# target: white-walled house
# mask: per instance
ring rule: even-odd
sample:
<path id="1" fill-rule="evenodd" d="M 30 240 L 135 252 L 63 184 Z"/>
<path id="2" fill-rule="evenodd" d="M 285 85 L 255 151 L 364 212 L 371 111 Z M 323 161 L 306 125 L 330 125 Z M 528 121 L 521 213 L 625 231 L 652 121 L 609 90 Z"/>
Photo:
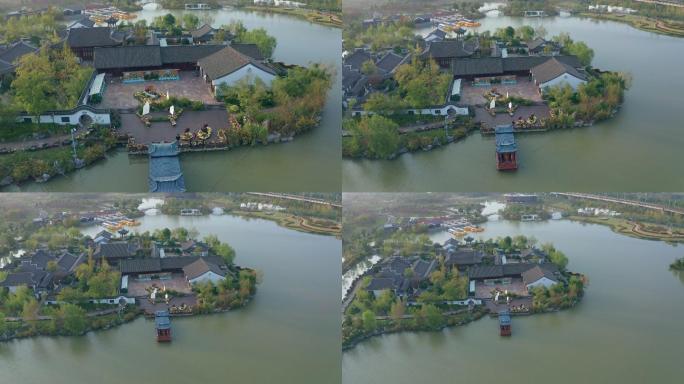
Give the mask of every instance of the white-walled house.
<path id="1" fill-rule="evenodd" d="M 203 283 L 210 281 L 215 284 L 225 279 L 227 274 L 226 271 L 222 270 L 219 266 L 204 259 L 201 256 L 199 259 L 182 268 L 187 280 L 190 284 Z"/>
<path id="2" fill-rule="evenodd" d="M 212 89 L 215 93 L 217 88 L 220 84 L 233 85 L 243 79 L 249 79 L 249 81 L 254 81 L 258 78 L 269 87 L 276 76 L 275 70 L 267 65 L 251 58 L 239 52 L 228 45 L 227 47 L 211 55 L 199 60 L 198 64 L 202 76 L 206 81 L 211 82 Z"/>
<path id="3" fill-rule="evenodd" d="M 552 87 L 569 85 L 573 90 L 577 90 L 580 84 L 586 83 L 587 79 L 586 75 L 575 68 L 554 58 L 532 68 L 530 71 L 534 81 L 542 94 L 546 89 Z"/>
<path id="4" fill-rule="evenodd" d="M 535 267 L 529 270 L 522 273 L 522 279 L 528 290 L 534 288 L 542 286 L 548 288 L 560 282 L 558 280 L 552 272 L 546 269 L 539 266 L 535 266 Z"/>

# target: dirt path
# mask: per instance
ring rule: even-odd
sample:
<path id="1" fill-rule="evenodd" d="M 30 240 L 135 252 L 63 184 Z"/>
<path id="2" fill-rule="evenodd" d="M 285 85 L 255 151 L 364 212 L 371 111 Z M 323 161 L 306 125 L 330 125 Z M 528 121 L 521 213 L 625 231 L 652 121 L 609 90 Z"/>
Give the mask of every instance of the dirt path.
<path id="1" fill-rule="evenodd" d="M 62 134 L 64 135 L 51 136 L 46 138 L 21 141 L 8 142 L 0 143 L 0 151 L 21 150 L 25 150 L 33 147 L 38 148 L 57 146 L 61 146 L 63 142 L 67 140 L 71 141 L 71 134 Z M 76 130 L 76 135 L 87 132 L 88 128 L 81 127 Z"/>

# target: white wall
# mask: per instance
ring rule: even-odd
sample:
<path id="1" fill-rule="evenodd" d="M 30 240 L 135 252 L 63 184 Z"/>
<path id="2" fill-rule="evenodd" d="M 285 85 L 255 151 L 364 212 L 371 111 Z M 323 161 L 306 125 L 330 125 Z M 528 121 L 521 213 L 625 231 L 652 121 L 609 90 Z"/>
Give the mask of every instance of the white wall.
<path id="1" fill-rule="evenodd" d="M 411 112 L 416 115 L 427 115 L 444 116 L 449 115 L 449 112 L 453 110 L 452 114 L 465 116 L 468 115 L 468 107 L 458 107 L 454 105 L 446 105 L 446 106 L 434 108 L 414 109 L 408 109 L 399 111 L 395 111 L 395 113 L 405 114 L 409 114 Z M 371 111 L 359 110 L 354 110 L 352 113 L 353 116 L 370 115 L 375 114 Z"/>
<path id="2" fill-rule="evenodd" d="M 202 275 L 193 279 L 189 280 L 190 285 L 191 284 L 200 283 L 204 283 L 208 281 L 210 281 L 213 283 L 217 283 L 225 279 L 225 277 L 219 275 L 211 271 L 209 271 Z"/>
<path id="3" fill-rule="evenodd" d="M 582 84 L 587 82 L 585 81 L 565 72 L 564 74 L 556 78 L 546 82 L 538 84 L 543 92 L 545 88 L 549 87 L 570 85 L 573 90 L 577 90 L 578 86 Z"/>
<path id="4" fill-rule="evenodd" d="M 244 65 L 245 66 L 230 74 L 220 78 L 212 81 L 212 86 L 217 87 L 222 84 L 226 84 L 230 86 L 234 84 L 240 80 L 247 77 L 250 78 L 250 82 L 252 82 L 257 78 L 261 79 L 267 86 L 270 86 L 272 81 L 275 77 L 275 75 L 269 73 L 251 64 Z"/>
<path id="5" fill-rule="evenodd" d="M 82 111 L 77 111 L 70 115 L 66 114 L 61 114 L 59 113 L 42 115 L 37 119 L 31 116 L 19 117 L 16 121 L 23 122 L 25 117 L 30 119 L 34 122 L 38 122 L 42 124 L 52 124 L 52 123 L 60 125 L 77 125 L 79 122 L 82 115 L 89 115 L 93 121 L 94 124 L 105 125 L 111 124 L 111 119 L 110 114 L 106 113 L 97 114 L 87 110 L 80 110 Z M 62 117 L 68 118 L 68 121 L 62 121 Z"/>

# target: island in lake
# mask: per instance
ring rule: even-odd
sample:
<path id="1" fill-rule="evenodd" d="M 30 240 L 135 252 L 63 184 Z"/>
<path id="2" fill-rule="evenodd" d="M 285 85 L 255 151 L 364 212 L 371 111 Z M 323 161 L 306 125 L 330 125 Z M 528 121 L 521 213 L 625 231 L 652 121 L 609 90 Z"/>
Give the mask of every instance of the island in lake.
<path id="1" fill-rule="evenodd" d="M 0 53 L 3 64 L 0 88 L 0 123 L 4 128 L 0 134 L 0 188 L 32 181 L 41 183 L 103 160 L 118 146 L 130 155 L 149 157 L 149 191 L 182 192 L 194 186 L 187 186 L 178 157 L 183 152 L 209 152 L 289 142 L 295 137 L 320 125 L 333 75 L 329 63 L 314 59 L 302 66 L 278 59 L 273 55 L 280 42 L 264 28 L 247 28 L 239 18 L 218 26 L 208 14 L 168 12 L 148 20 L 141 17 L 146 11 L 129 12 L 110 7 L 91 5 L 77 12 L 64 6 L 6 12 L 0 23 L 0 42 L 8 48 Z M 173 161 L 178 165 L 167 167 L 158 164 Z"/>
<path id="2" fill-rule="evenodd" d="M 64 199 L 64 195 L 36 195 L 31 199 L 37 206 L 28 206 L 16 195 L 5 197 L 2 204 L 4 208 L 1 249 L 6 256 L 0 257 L 0 340 L 46 335 L 74 336 L 100 329 L 107 329 L 133 320 L 139 316 L 156 317 L 159 341 L 168 341 L 172 338 L 169 317 L 200 315 L 235 310 L 248 304 L 257 293 L 257 286 L 262 280 L 258 270 L 235 264 L 236 251 L 213 230 L 199 232 L 196 228 L 174 225 L 149 229 L 142 225 L 148 215 L 160 214 L 169 217 L 198 217 L 230 213 L 234 216 L 272 221 L 283 227 L 315 234 L 334 235 L 340 232 L 335 216 L 339 210 L 333 196 L 322 194 L 287 194 L 255 193 L 251 194 L 209 194 L 189 196 L 167 196 L 150 200 L 142 195 L 109 195 Z"/>
<path id="3" fill-rule="evenodd" d="M 684 195 L 680 193 L 460 193 L 344 193 L 343 280 L 343 354 L 342 359 L 343 383 L 450 382 L 455 377 L 464 382 L 487 383 L 504 380 L 516 383 L 538 382 L 566 368 L 562 382 L 580 380 L 639 383 L 646 378 L 664 382 L 683 371 L 677 361 L 667 357 L 681 349 L 681 341 L 671 336 L 679 328 L 684 306 L 664 306 L 652 297 L 666 295 L 679 302 L 684 296 L 684 274 L 667 269 L 681 264 L 682 255 L 677 239 L 684 228 Z M 658 345 L 656 349 L 643 349 L 641 345 Z M 628 221 L 633 232 L 623 231 Z M 603 370 L 606 365 L 621 368 Z"/>
<path id="4" fill-rule="evenodd" d="M 3 265 L 0 298 L 2 340 L 41 335 L 80 335 L 92 330 L 105 329 L 133 320 L 139 315 L 150 317 L 161 314 L 168 316 L 186 316 L 232 310 L 246 305 L 256 293 L 257 271 L 234 264 L 235 252 L 229 244 L 223 243 L 212 234 L 199 241 L 194 229 L 178 228 L 139 233 L 129 231 L 124 227 L 140 225 L 135 219 L 129 219 L 116 210 L 102 210 L 78 217 L 72 216 L 57 218 L 50 216 L 36 222 L 36 229 L 27 233 L 27 239 L 21 243 L 21 256 Z M 68 222 L 100 224 L 103 229 L 93 236 L 85 236 Z"/>
<path id="5" fill-rule="evenodd" d="M 502 335 L 511 336 L 510 316 L 555 311 L 575 306 L 582 298 L 587 280 L 585 276 L 567 270 L 568 258 L 551 244 L 537 245 L 536 239 L 523 236 L 507 236 L 494 239 L 476 239 L 468 234 L 481 232 L 482 228 L 471 223 L 467 214 L 452 212 L 441 216 L 397 218 L 398 224 L 385 225 L 377 238 L 371 239 L 379 251 L 380 260 L 356 280 L 349 289 L 344 300 L 343 348 L 348 348 L 365 339 L 386 333 L 405 331 L 437 331 L 449 326 L 462 325 L 486 315 L 500 316 Z M 453 236 L 442 243 L 433 242 L 424 234 L 427 228 L 444 228 Z"/>
<path id="6" fill-rule="evenodd" d="M 365 19 L 359 16 L 346 26 L 343 79 L 345 115 L 343 137 L 343 153 L 345 157 L 379 159 L 390 159 L 404 153 L 421 150 L 426 151 L 463 139 L 471 132 L 478 130 L 483 135 L 496 135 L 496 164 L 498 170 L 514 170 L 519 166 L 514 134 L 586 126 L 614 116 L 623 102 L 625 90 L 629 88 L 631 81 L 629 74 L 602 70 L 591 66 L 595 52 L 584 42 L 576 41 L 566 32 L 549 38 L 543 26 L 533 27 L 529 25 L 501 27 L 491 31 L 479 29 L 480 23 L 466 18 L 460 9 L 412 16 Z M 431 25 L 435 28 L 423 37 L 416 29 Z"/>

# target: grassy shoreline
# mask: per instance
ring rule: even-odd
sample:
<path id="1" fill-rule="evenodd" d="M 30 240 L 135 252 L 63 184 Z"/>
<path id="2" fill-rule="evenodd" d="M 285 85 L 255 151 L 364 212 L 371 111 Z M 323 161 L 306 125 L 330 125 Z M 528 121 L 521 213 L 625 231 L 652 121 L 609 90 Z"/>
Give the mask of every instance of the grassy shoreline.
<path id="1" fill-rule="evenodd" d="M 623 15 L 601 14 L 586 12 L 578 13 L 578 17 L 612 21 L 627 24 L 637 29 L 648 32 L 675 37 L 684 37 L 684 24 L 675 22 L 670 20 L 658 21 L 648 17 L 639 15 Z"/>
<path id="2" fill-rule="evenodd" d="M 339 223 L 329 226 L 324 226 L 323 223 L 315 223 L 314 220 L 326 221 L 328 225 L 334 223 L 330 220 L 320 219 L 316 219 L 309 217 L 305 217 L 279 212 L 274 212 L 234 211 L 228 213 L 244 217 L 261 219 L 273 221 L 279 225 L 286 228 L 302 232 L 321 235 L 332 236 L 340 236 L 341 232 L 341 227 Z"/>
<path id="3" fill-rule="evenodd" d="M 677 243 L 684 243 L 684 233 L 676 232 L 671 233 L 671 234 L 659 232 L 651 232 L 643 228 L 646 224 L 634 222 L 622 218 L 608 217 L 589 217 L 572 215 L 567 217 L 568 220 L 608 226 L 613 232 L 632 237 L 647 240 L 661 241 Z"/>
<path id="4" fill-rule="evenodd" d="M 320 11 L 303 8 L 284 8 L 253 6 L 238 7 L 238 9 L 257 12 L 281 14 L 287 15 L 302 19 L 305 19 L 315 24 L 337 28 L 342 28 L 341 13 L 332 13 L 330 17 Z"/>

